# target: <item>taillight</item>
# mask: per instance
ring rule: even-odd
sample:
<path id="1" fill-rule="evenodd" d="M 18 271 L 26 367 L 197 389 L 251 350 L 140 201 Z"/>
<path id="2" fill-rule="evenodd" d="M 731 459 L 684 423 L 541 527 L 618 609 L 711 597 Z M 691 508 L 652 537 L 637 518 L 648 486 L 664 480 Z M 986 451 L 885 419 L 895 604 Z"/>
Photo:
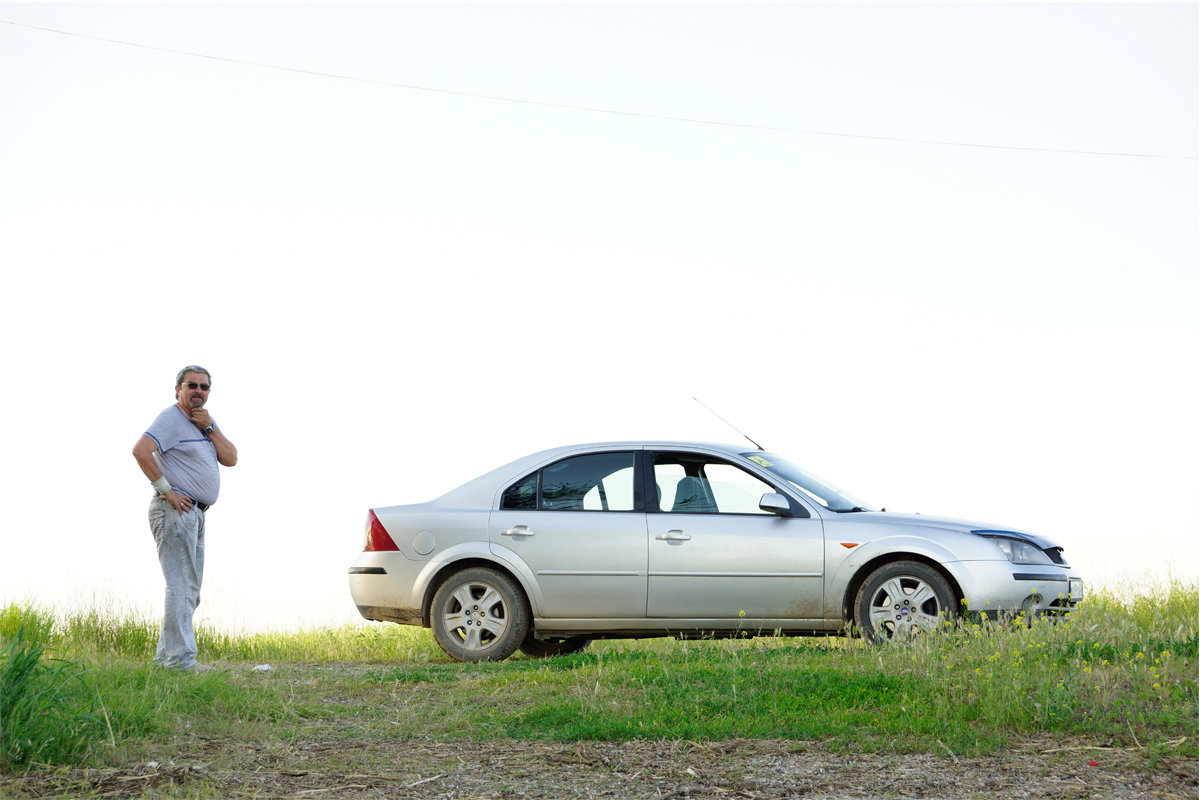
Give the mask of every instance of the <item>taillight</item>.
<path id="1" fill-rule="evenodd" d="M 398 548 L 372 509 L 368 513 L 365 540 L 364 552 L 377 551 L 398 551 Z"/>

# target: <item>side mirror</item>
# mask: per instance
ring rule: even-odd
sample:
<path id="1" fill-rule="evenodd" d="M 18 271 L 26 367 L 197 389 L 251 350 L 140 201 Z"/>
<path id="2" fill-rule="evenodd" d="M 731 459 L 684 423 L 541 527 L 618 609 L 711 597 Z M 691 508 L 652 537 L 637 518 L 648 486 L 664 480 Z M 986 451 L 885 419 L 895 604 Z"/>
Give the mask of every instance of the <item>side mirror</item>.
<path id="1" fill-rule="evenodd" d="M 761 498 L 759 504 L 759 508 L 764 511 L 783 517 L 788 517 L 792 516 L 791 505 L 786 497 L 777 493 L 766 493 Z"/>

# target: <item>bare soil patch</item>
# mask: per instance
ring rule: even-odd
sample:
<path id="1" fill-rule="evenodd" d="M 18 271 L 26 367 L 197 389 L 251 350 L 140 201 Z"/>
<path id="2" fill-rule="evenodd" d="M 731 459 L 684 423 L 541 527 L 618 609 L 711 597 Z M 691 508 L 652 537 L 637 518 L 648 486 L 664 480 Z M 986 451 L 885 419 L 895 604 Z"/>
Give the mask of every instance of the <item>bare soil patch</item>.
<path id="1" fill-rule="evenodd" d="M 998 756 L 982 758 L 893 754 L 847 755 L 829 752 L 812 743 L 778 741 L 575 743 L 519 742 L 466 743 L 313 741 L 284 746 L 188 737 L 169 763 L 148 762 L 124 769 L 48 770 L 0 779 L 0 795 L 18 797 L 84 796 L 122 798 L 193 796 L 240 798 L 615 798 L 801 798 L 819 800 L 918 798 L 925 800 L 962 800 L 966 798 L 1011 798 L 1115 800 L 1197 798 L 1197 764 L 1172 758 L 1148 767 L 1139 751 L 1031 742 Z"/>

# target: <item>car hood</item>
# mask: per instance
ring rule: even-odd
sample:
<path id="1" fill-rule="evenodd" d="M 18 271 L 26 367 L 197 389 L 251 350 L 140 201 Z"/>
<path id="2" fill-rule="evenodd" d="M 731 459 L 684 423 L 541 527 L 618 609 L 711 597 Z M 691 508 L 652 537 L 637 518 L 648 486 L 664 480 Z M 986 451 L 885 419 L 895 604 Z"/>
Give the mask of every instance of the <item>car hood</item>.
<path id="1" fill-rule="evenodd" d="M 859 517 L 880 523 L 896 526 L 908 526 L 940 529 L 963 533 L 990 534 L 1000 534 L 1026 540 L 1042 550 L 1060 547 L 1058 543 L 1044 536 L 1013 528 L 986 523 L 920 514 L 911 514 L 887 512 L 858 512 L 851 514 L 840 514 L 840 518 Z"/>

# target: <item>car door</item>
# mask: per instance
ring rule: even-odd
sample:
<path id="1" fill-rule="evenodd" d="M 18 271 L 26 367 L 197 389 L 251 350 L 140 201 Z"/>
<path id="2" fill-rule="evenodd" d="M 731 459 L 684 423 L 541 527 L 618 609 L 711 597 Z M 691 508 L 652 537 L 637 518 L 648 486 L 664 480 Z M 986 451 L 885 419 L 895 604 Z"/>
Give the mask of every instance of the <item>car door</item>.
<path id="1" fill-rule="evenodd" d="M 645 617 L 647 556 L 644 506 L 635 476 L 636 451 L 589 453 L 561 460 L 522 478 L 505 491 L 498 510 L 491 513 L 488 537 L 493 551 L 503 548 L 525 562 L 536 581 L 533 600 L 536 616 L 548 618 L 641 618 Z"/>
<path id="2" fill-rule="evenodd" d="M 821 519 L 814 517 L 782 517 L 759 510 L 758 502 L 764 493 L 777 492 L 777 488 L 740 467 L 713 456 L 691 453 L 655 452 L 651 460 L 657 501 L 648 503 L 647 524 L 649 539 L 647 617 L 710 619 L 821 619 L 822 613 L 824 542 Z"/>

